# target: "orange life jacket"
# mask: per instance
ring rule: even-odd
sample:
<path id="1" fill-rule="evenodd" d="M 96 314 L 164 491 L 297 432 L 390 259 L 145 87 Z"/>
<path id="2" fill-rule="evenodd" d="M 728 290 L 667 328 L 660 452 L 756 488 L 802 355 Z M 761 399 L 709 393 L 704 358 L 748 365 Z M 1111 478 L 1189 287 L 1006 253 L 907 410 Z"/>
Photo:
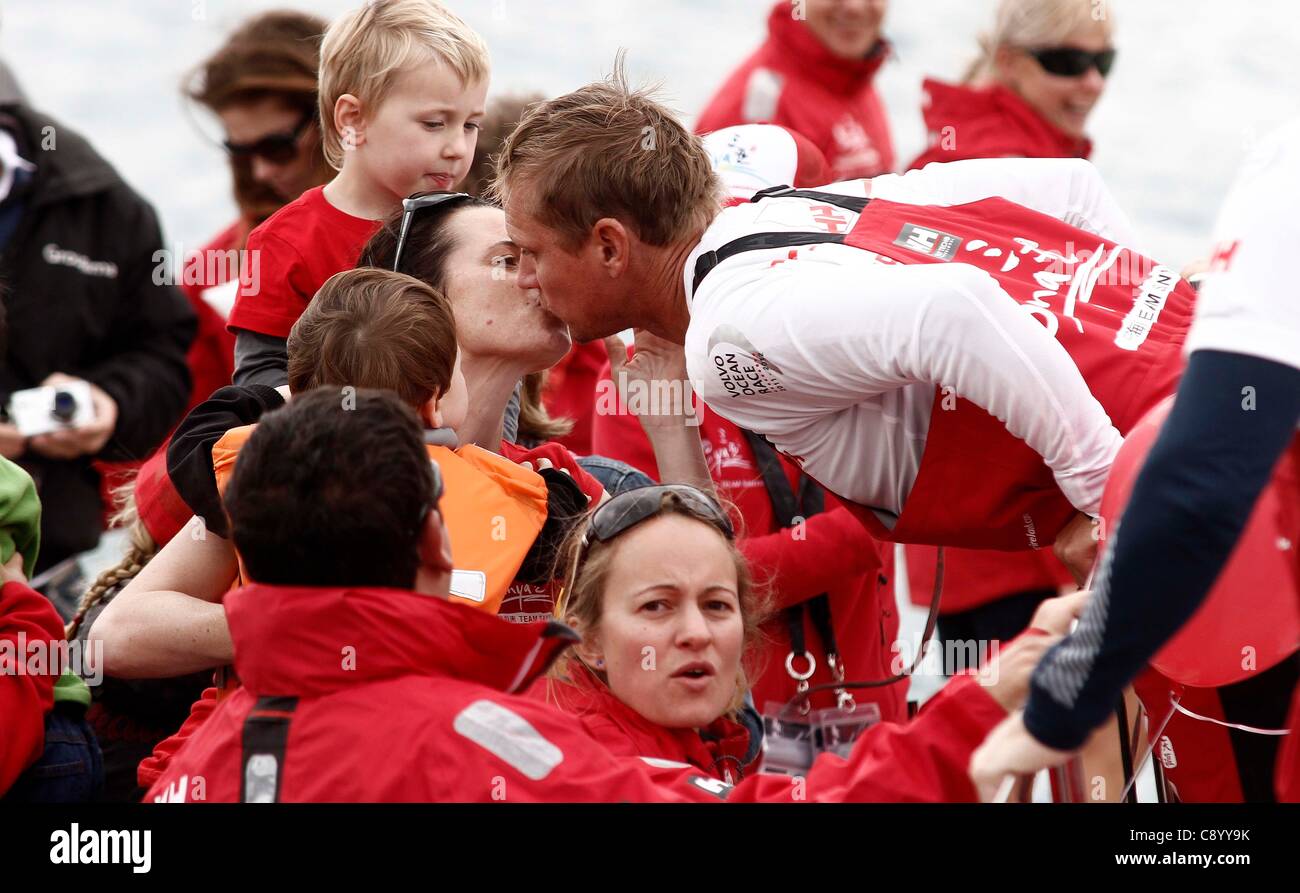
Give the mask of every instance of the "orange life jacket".
<path id="1" fill-rule="evenodd" d="M 437 463 L 444 482 L 444 493 L 439 506 L 451 540 L 454 569 L 451 587 L 451 599 L 495 614 L 547 517 L 547 487 L 539 474 L 471 444 L 454 450 L 444 446 L 426 445 L 431 459 Z M 244 426 L 230 430 L 213 446 L 212 455 L 218 490 L 224 495 L 239 451 L 256 426 Z M 244 585 L 246 575 L 240 559 L 240 577 L 234 585 Z"/>

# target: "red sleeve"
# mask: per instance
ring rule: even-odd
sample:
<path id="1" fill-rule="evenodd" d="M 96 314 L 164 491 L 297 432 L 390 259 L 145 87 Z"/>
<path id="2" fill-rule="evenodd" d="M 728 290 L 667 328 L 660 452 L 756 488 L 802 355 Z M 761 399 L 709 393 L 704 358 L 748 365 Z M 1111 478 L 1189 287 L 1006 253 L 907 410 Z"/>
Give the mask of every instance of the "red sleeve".
<path id="1" fill-rule="evenodd" d="M 776 608 L 785 608 L 813 597 L 843 583 L 847 578 L 875 572 L 881 565 L 878 546 L 859 521 L 843 507 L 836 507 L 808 519 L 802 529 L 786 528 L 773 533 L 745 538 L 738 544 L 758 579 L 770 581 L 777 600 Z"/>
<path id="2" fill-rule="evenodd" d="M 538 459 L 548 459 L 554 468 L 567 471 L 581 489 L 593 506 L 601 499 L 605 491 L 600 482 L 580 466 L 575 455 L 560 444 L 553 442 L 548 442 L 531 449 L 524 448 L 507 441 L 501 441 L 501 455 L 513 462 L 519 463 L 529 461 L 536 463 Z"/>
<path id="3" fill-rule="evenodd" d="M 190 714 L 177 732 L 157 745 L 150 756 L 145 758 L 137 767 L 137 783 L 148 792 L 165 772 L 172 759 L 180 749 L 206 721 L 218 706 L 216 687 L 210 687 L 204 690 L 199 700 L 192 705 Z"/>
<path id="4" fill-rule="evenodd" d="M 228 323 L 229 330 L 242 329 L 279 338 L 287 338 L 289 331 L 314 295 L 306 265 L 298 250 L 263 224 L 253 231 L 248 240 L 249 256 L 259 258 L 256 274 L 241 280 L 239 293 L 232 309 Z"/>
<path id="5" fill-rule="evenodd" d="M 22 662 L 34 643 L 48 643 L 46 647 L 65 639 L 63 624 L 57 612 L 44 596 L 19 582 L 7 582 L 0 590 L 0 712 L 4 730 L 0 737 L 0 794 L 8 790 L 21 773 L 39 758 L 44 748 L 44 715 L 53 707 L 53 691 L 58 672 L 37 675 L 26 673 Z"/>

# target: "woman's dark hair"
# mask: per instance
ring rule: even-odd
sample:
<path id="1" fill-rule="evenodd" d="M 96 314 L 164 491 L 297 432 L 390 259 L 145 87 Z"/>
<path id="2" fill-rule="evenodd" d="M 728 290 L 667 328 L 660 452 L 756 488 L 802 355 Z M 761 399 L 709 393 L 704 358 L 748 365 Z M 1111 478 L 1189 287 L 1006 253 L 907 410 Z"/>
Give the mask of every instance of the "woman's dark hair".
<path id="1" fill-rule="evenodd" d="M 418 547 L 422 522 L 432 502 L 435 484 L 419 421 L 412 410 L 390 391 L 324 387 L 296 396 L 283 408 L 264 416 L 242 450 L 225 496 L 232 538 L 252 581 L 274 585 L 412 588 L 419 564 Z"/>
<path id="2" fill-rule="evenodd" d="M 401 272 L 420 280 L 442 293 L 446 294 L 447 260 L 458 245 L 449 222 L 459 210 L 469 207 L 497 207 L 492 202 L 476 197 L 467 197 L 416 210 L 413 214 L 401 260 Z M 362 249 L 358 266 L 370 266 L 392 271 L 404 211 L 399 211 L 383 224 Z"/>
<path id="3" fill-rule="evenodd" d="M 282 10 L 268 12 L 248 19 L 230 35 L 226 42 L 191 73 L 183 89 L 184 96 L 216 113 L 234 105 L 274 98 L 305 115 L 315 113 L 320 46 L 327 21 L 302 12 Z M 285 200 L 267 186 L 254 180 L 247 159 L 231 158 L 235 196 L 242 215 L 255 225 L 283 205 Z M 325 160 L 318 141 L 313 151 L 318 183 L 326 182 L 334 173 Z"/>

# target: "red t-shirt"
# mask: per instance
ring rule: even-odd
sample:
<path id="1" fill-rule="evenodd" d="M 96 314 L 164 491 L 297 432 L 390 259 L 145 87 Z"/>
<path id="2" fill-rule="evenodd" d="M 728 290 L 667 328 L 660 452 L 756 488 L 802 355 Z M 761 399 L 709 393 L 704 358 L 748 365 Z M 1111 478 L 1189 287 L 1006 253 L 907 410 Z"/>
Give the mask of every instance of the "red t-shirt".
<path id="1" fill-rule="evenodd" d="M 252 232 L 248 239 L 249 271 L 242 279 L 239 293 L 229 318 L 229 329 L 241 329 L 286 339 L 291 328 L 322 284 L 334 274 L 354 267 L 364 245 L 380 226 L 381 222 L 352 216 L 331 205 L 323 195 L 323 187 L 314 187 L 283 207 Z"/>

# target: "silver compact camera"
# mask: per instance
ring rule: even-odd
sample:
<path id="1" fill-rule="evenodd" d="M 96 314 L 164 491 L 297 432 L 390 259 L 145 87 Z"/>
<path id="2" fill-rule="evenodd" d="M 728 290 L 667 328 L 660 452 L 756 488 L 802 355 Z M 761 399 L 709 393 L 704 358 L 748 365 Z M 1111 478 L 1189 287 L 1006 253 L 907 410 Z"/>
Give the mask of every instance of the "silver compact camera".
<path id="1" fill-rule="evenodd" d="M 95 420 L 95 412 L 89 384 L 83 381 L 77 381 L 16 391 L 11 395 L 7 410 L 10 421 L 24 437 L 31 437 L 63 429 L 83 426 Z"/>

